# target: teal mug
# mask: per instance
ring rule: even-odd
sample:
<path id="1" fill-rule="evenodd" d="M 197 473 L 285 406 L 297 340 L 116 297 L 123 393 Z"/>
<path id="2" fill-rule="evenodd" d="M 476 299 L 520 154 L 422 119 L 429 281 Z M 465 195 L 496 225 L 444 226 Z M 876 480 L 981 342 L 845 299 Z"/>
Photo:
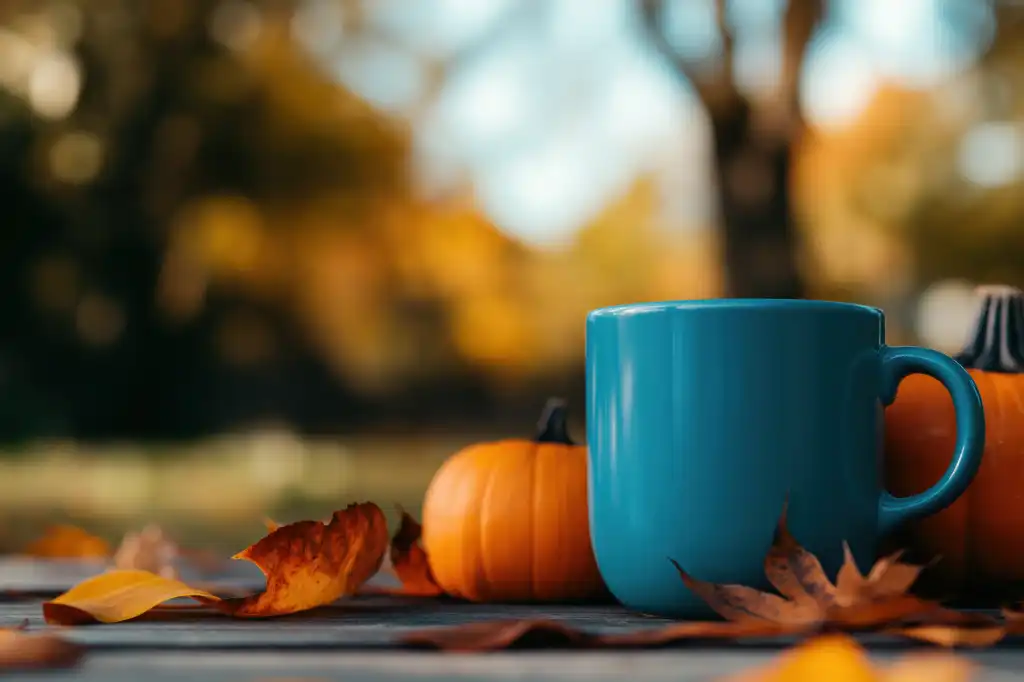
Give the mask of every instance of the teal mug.
<path id="1" fill-rule="evenodd" d="M 648 303 L 600 309 L 588 314 L 586 334 L 588 473 L 591 536 L 598 567 L 608 587 L 618 600 L 637 611 L 673 617 L 702 618 L 710 615 L 706 605 L 683 585 L 670 557 L 697 579 L 767 588 L 763 562 L 785 501 L 789 527 L 795 538 L 820 558 L 827 572 L 834 576 L 842 562 L 845 541 L 862 568 L 874 561 L 879 539 L 906 521 L 934 513 L 951 504 L 970 484 L 980 465 L 986 436 L 981 397 L 969 374 L 947 355 L 921 348 L 885 346 L 883 312 L 869 307 L 820 300 L 722 300 Z M 900 380 L 916 372 L 940 379 L 954 399 L 958 437 L 951 464 L 941 480 L 920 495 L 898 499 L 882 489 L 883 407 L 893 401 Z"/>

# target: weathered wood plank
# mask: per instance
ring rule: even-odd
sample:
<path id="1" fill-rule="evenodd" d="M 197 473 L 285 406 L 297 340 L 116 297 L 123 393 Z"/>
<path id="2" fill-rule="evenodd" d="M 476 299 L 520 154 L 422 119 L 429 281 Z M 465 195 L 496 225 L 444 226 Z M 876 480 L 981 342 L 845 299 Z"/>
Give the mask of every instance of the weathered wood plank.
<path id="1" fill-rule="evenodd" d="M 61 629 L 62 634 L 93 649 L 81 669 L 50 674 L 46 679 L 94 682 L 137 682 L 144 673 L 146 682 L 203 681 L 340 680 L 347 682 L 394 682 L 407 679 L 444 682 L 513 679 L 549 682 L 571 680 L 704 681 L 764 663 L 785 646 L 786 642 L 750 642 L 643 652 L 522 652 L 456 656 L 389 649 L 401 634 L 412 629 L 487 620 L 543 617 L 557 619 L 571 626 L 601 632 L 657 627 L 667 621 L 626 611 L 618 606 L 550 607 L 469 604 L 428 600 L 358 597 L 329 608 L 285 618 L 266 620 L 237 620 L 209 613 L 170 612 L 130 623 Z M 103 568 L 83 564 L 4 559 L 0 561 L 0 590 L 62 591 Z M 1016 641 L 992 650 L 968 654 L 984 667 L 977 682 L 1010 682 L 1024 669 L 1024 648 Z M 234 562 L 219 575 L 185 575 L 187 579 L 259 590 L 263 583 L 257 570 L 243 562 Z M 39 599 L 14 599 L 0 603 L 0 626 L 16 625 L 27 619 L 33 628 L 44 628 Z M 904 652 L 908 645 L 888 637 L 862 638 L 875 659 L 884 660 Z M 389 583 L 388 576 L 379 576 L 374 583 Z"/>

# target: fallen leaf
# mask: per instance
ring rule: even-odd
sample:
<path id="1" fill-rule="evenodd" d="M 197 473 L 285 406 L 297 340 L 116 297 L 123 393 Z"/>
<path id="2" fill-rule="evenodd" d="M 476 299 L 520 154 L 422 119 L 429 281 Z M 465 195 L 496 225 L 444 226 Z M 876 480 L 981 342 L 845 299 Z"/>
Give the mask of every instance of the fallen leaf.
<path id="1" fill-rule="evenodd" d="M 698 580 L 689 575 L 678 563 L 670 559 L 685 585 L 705 602 L 717 613 L 732 622 L 766 621 L 787 625 L 816 623 L 823 619 L 823 611 L 817 603 L 788 601 L 782 597 L 740 585 L 721 585 Z"/>
<path id="2" fill-rule="evenodd" d="M 788 529 L 786 522 L 788 503 L 785 503 L 776 528 L 774 540 L 765 560 L 765 573 L 770 583 L 778 590 L 780 594 L 794 602 L 820 609 L 826 608 L 834 603 L 836 595 L 836 587 L 830 582 L 816 556 L 798 544 Z"/>
<path id="3" fill-rule="evenodd" d="M 412 516 L 400 508 L 401 516 L 400 527 L 392 539 L 390 547 L 390 558 L 393 571 L 400 581 L 402 586 L 398 592 L 405 595 L 430 597 L 441 595 L 443 592 L 436 582 L 432 574 L 427 556 L 421 544 L 422 527 Z"/>
<path id="4" fill-rule="evenodd" d="M 539 649 L 548 648 L 579 648 L 593 644 L 595 636 L 568 627 L 552 620 L 509 620 L 472 623 L 451 627 L 428 628 L 406 634 L 401 639 L 402 644 L 415 648 L 425 648 L 457 652 L 473 652 L 523 648 Z"/>
<path id="5" fill-rule="evenodd" d="M 22 627 L 0 629 L 0 671 L 7 672 L 34 669 L 44 669 L 67 668 L 76 665 L 84 655 L 86 650 L 82 646 L 50 633 L 28 633 Z"/>
<path id="6" fill-rule="evenodd" d="M 166 578 L 178 579 L 178 572 L 174 564 L 180 553 L 177 544 L 170 539 L 159 526 L 150 524 L 137 533 L 133 532 L 126 534 L 114 555 L 114 567 L 121 570 L 141 570 L 150 572 Z"/>
<path id="7" fill-rule="evenodd" d="M 657 647 L 692 641 L 732 640 L 754 638 L 772 638 L 803 634 L 804 628 L 800 626 L 786 626 L 766 621 L 747 620 L 742 622 L 724 621 L 693 621 L 676 623 L 662 627 L 647 628 L 628 633 L 601 635 L 596 641 L 599 646 L 612 648 Z"/>
<path id="8" fill-rule="evenodd" d="M 727 622 L 681 622 L 662 627 L 646 628 L 624 633 L 598 634 L 575 629 L 551 619 L 526 619 L 477 622 L 447 627 L 433 627 L 406 633 L 400 643 L 413 648 L 427 648 L 446 651 L 490 651 L 510 649 L 589 648 L 655 648 L 683 642 L 715 640 L 719 641 L 746 638 L 769 638 L 797 634 L 799 630 L 764 621 Z"/>
<path id="9" fill-rule="evenodd" d="M 43 614 L 49 624 L 72 625 L 94 622 L 111 623 L 132 619 L 170 600 L 189 597 L 204 605 L 236 617 L 263 617 L 290 614 L 326 605 L 343 596 L 349 595 L 378 570 L 388 543 L 386 523 L 380 508 L 371 503 L 352 505 L 334 514 L 330 522 L 305 521 L 281 527 L 233 558 L 250 561 L 259 567 L 268 580 L 264 592 L 238 598 L 224 599 L 179 581 L 141 570 L 114 570 L 88 579 L 52 601 L 43 604 Z"/>
<path id="10" fill-rule="evenodd" d="M 188 597 L 195 598 L 202 603 L 211 603 L 219 601 L 217 597 L 205 591 L 193 588 L 177 580 L 165 578 L 147 571 L 137 570 L 113 570 L 88 579 L 56 598 L 42 605 L 45 622 L 55 625 L 77 625 L 96 622 L 113 623 L 125 621 L 137 617 L 170 600 Z"/>
<path id="11" fill-rule="evenodd" d="M 844 542 L 844 562 L 837 576 L 835 602 L 841 606 L 847 606 L 859 602 L 903 595 L 913 586 L 924 567 L 898 562 L 903 552 L 898 552 L 878 560 L 866 578 L 860 571 L 848 545 Z"/>
<path id="12" fill-rule="evenodd" d="M 290 614 L 329 604 L 342 597 L 354 594 L 358 588 L 379 570 L 389 543 L 385 517 L 379 507 L 373 503 L 351 504 L 346 509 L 335 512 L 329 523 L 314 521 L 303 521 L 280 527 L 255 544 L 232 558 L 253 562 L 266 576 L 267 586 L 264 592 L 244 598 L 219 601 L 213 606 L 234 616 L 263 617 Z"/>
<path id="13" fill-rule="evenodd" d="M 22 553 L 28 556 L 39 558 L 60 559 L 107 559 L 111 554 L 111 548 L 106 541 L 87 532 L 77 527 L 69 525 L 57 525 L 49 527 L 42 537 L 27 546 Z"/>
<path id="14" fill-rule="evenodd" d="M 922 567 L 901 563 L 899 553 L 878 560 L 866 577 L 861 573 L 848 546 L 844 545 L 845 558 L 834 585 L 826 576 L 818 559 L 795 540 L 787 528 L 785 505 L 778 522 L 773 543 L 765 559 L 765 575 L 780 595 L 765 592 L 741 585 L 721 585 L 702 581 L 687 573 L 678 563 L 671 559 L 684 583 L 722 617 L 735 622 L 766 621 L 810 632 L 817 630 L 844 631 L 883 630 L 887 633 L 935 642 L 983 642 L 994 637 L 1000 625 L 993 619 L 982 616 L 965 617 L 957 612 L 942 608 L 937 602 L 924 600 L 907 592 L 920 574 Z"/>

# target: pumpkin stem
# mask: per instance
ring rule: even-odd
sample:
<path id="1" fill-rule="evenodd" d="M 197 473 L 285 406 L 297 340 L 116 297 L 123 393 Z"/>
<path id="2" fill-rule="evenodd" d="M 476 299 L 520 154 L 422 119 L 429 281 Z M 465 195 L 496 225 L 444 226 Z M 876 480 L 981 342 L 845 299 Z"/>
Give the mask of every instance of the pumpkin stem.
<path id="1" fill-rule="evenodd" d="M 965 368 L 997 373 L 1024 373 L 1024 292 L 1013 287 L 1000 285 L 979 287 L 977 293 L 982 302 L 967 344 L 955 358 Z"/>
<path id="2" fill-rule="evenodd" d="M 575 445 L 568 434 L 567 423 L 567 404 L 565 400 L 560 398 L 550 398 L 546 404 L 538 424 L 537 433 L 534 439 L 536 443 L 556 443 L 566 445 Z"/>

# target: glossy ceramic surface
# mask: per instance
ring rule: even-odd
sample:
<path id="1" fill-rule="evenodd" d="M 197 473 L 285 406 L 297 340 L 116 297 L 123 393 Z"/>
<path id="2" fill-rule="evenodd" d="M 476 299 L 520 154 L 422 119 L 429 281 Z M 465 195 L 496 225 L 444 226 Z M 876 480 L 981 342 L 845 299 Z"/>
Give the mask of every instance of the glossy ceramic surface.
<path id="1" fill-rule="evenodd" d="M 839 569 L 845 539 L 864 568 L 874 559 L 878 539 L 904 521 L 940 510 L 962 493 L 978 470 L 984 445 L 984 418 L 979 393 L 969 375 L 953 359 L 932 350 L 884 346 L 884 317 L 879 309 L 827 301 L 720 300 L 640 304 L 595 310 L 588 315 L 586 353 L 589 505 L 592 541 L 600 571 L 612 593 L 627 606 L 641 611 L 679 617 L 707 617 L 707 607 L 683 585 L 669 557 L 698 579 L 766 588 L 762 562 L 787 495 L 789 526 L 798 541 L 817 554 L 830 574 Z M 951 391 L 957 410 L 958 438 L 952 464 L 935 486 L 918 496 L 896 499 L 881 490 L 882 415 L 903 376 L 918 372 L 935 376 Z"/>

